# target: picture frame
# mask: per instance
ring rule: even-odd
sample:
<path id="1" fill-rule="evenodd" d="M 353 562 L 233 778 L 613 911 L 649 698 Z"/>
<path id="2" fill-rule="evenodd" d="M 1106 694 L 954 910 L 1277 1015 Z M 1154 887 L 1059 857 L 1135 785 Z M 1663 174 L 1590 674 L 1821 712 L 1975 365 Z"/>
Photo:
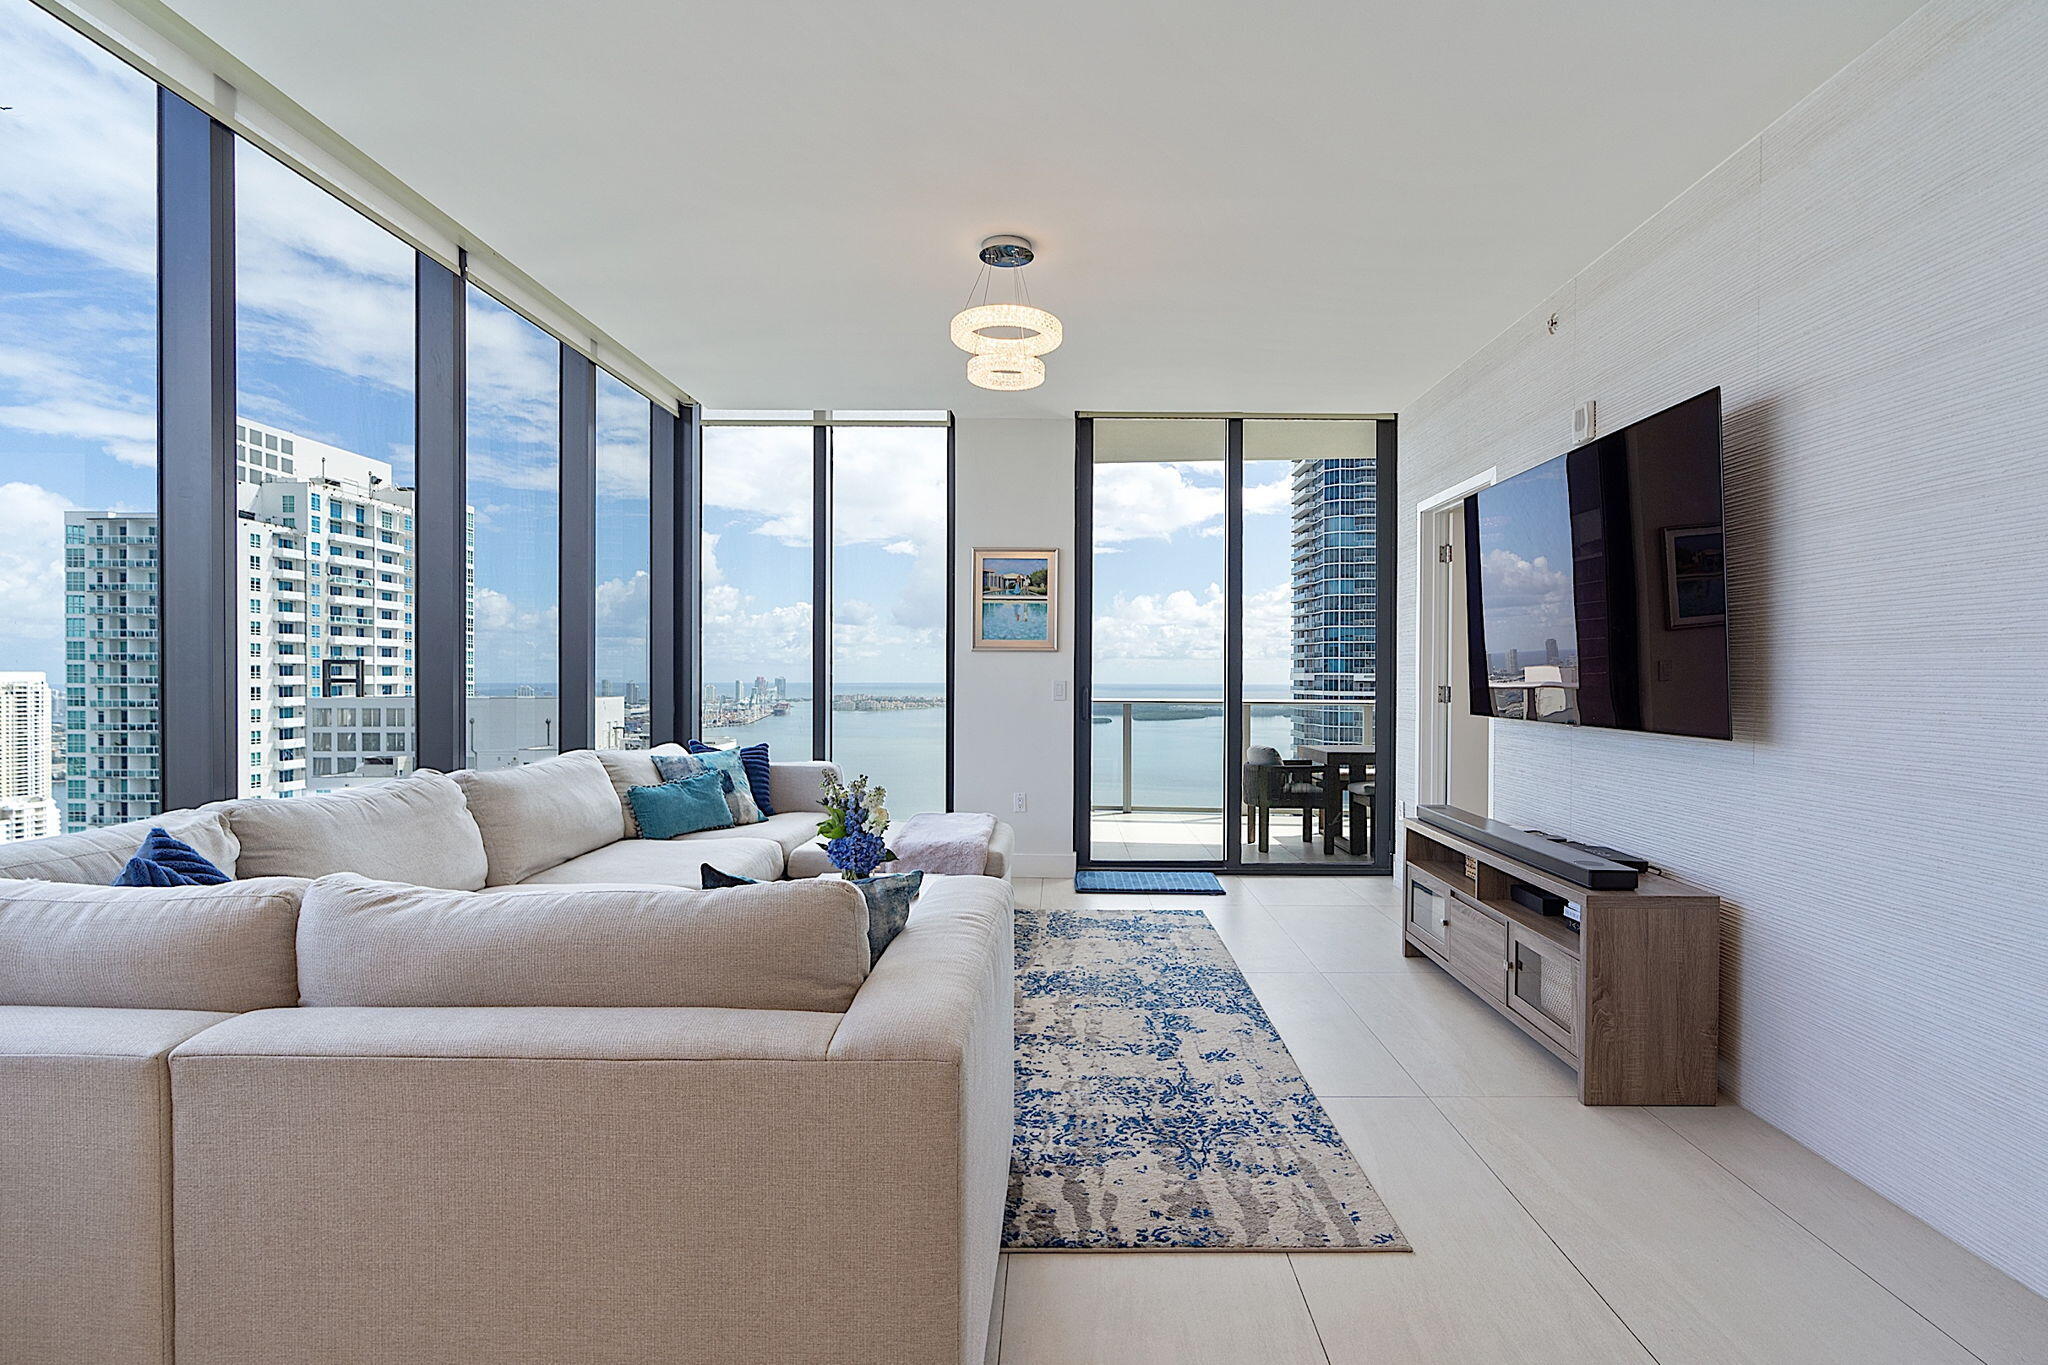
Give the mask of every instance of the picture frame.
<path id="1" fill-rule="evenodd" d="M 1721 524 L 1663 528 L 1663 540 L 1667 619 L 1670 630 L 1722 625 L 1726 622 L 1724 532 Z"/>
<path id="2" fill-rule="evenodd" d="M 1055 548 L 977 548 L 972 551 L 971 607 L 973 620 L 973 650 L 1056 652 L 1059 648 L 1059 550 Z"/>

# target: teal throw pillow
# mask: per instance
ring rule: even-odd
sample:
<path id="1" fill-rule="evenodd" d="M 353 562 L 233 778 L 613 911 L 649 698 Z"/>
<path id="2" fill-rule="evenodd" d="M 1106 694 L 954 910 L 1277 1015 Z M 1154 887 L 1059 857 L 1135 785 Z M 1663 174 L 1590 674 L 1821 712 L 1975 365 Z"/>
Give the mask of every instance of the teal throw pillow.
<path id="1" fill-rule="evenodd" d="M 652 755 L 657 771 L 665 781 L 707 771 L 716 773 L 722 778 L 722 791 L 731 815 L 730 823 L 737 826 L 758 823 L 763 817 L 753 798 L 743 760 L 737 751 L 715 751 L 710 753 L 681 755 Z"/>
<path id="2" fill-rule="evenodd" d="M 723 775 L 709 770 L 652 786 L 629 787 L 628 796 L 643 839 L 665 839 L 703 830 L 731 827 L 733 820 L 725 798 Z"/>

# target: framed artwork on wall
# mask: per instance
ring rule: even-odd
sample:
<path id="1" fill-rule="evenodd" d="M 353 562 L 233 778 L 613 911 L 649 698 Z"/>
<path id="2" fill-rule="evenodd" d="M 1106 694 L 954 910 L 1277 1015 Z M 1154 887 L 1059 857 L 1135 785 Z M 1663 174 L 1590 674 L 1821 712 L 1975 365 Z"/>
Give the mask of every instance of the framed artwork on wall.
<path id="1" fill-rule="evenodd" d="M 1058 651 L 1058 549 L 976 549 L 972 552 L 974 649 Z"/>

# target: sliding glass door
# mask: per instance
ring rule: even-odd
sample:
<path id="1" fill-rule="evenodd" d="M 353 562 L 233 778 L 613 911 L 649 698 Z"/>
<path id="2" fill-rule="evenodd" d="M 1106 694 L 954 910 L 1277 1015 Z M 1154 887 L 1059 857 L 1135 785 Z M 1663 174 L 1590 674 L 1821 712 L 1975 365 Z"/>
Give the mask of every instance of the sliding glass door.
<path id="1" fill-rule="evenodd" d="M 1103 861 L 1215 863 L 1224 857 L 1225 741 L 1225 424 L 1219 420 L 1095 421 L 1092 469 L 1093 561 L 1091 610 L 1083 621 L 1092 641 L 1090 856 Z"/>
<path id="2" fill-rule="evenodd" d="M 1392 486 L 1393 424 L 1369 419 L 1083 418 L 1080 423 L 1078 483 L 1090 553 L 1081 568 L 1082 629 L 1076 834 L 1079 856 L 1092 865 L 1178 865 L 1359 872 L 1391 867 L 1391 796 L 1379 779 L 1390 753 L 1391 721 L 1375 704 L 1388 687 L 1391 553 L 1379 540 L 1380 494 Z"/>

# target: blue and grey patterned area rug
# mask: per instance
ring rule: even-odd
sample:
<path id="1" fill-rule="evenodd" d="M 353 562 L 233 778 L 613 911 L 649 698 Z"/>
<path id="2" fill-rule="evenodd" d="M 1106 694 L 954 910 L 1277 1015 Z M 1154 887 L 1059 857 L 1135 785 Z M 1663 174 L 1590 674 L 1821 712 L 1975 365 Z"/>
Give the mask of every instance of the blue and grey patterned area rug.
<path id="1" fill-rule="evenodd" d="M 1402 1251 L 1409 1245 L 1309 1087 L 1219 936 L 1200 909 L 1020 909 L 1017 915 L 1017 1115 L 1004 1244 L 1010 1250 L 1308 1249 Z"/>

